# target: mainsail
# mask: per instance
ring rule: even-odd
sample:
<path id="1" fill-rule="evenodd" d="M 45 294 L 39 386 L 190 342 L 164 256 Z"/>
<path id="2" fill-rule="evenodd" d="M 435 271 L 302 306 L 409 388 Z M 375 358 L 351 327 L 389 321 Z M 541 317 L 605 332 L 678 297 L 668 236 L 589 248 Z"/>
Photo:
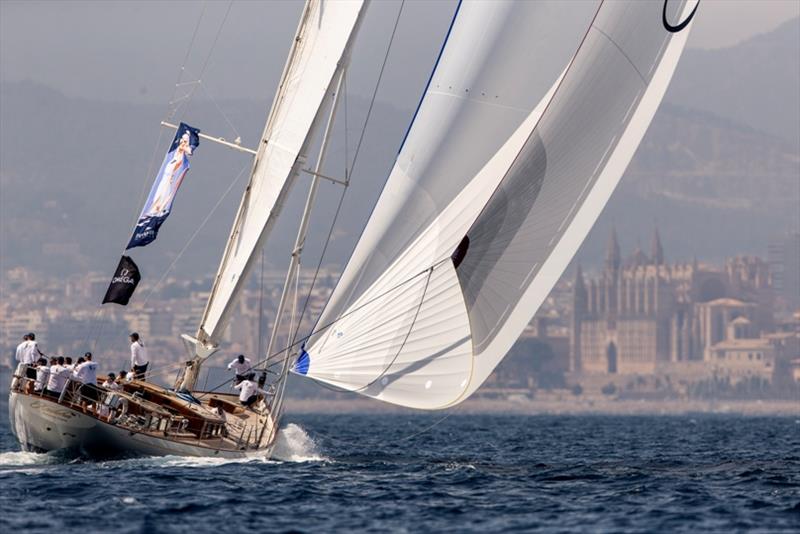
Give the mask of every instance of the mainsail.
<path id="1" fill-rule="evenodd" d="M 579 11 L 573 3 L 530 2 L 506 3 L 463 2 L 454 20 L 449 37 L 387 184 L 309 345 L 302 370 L 312 379 L 396 404 L 425 409 L 444 408 L 462 401 L 478 388 L 506 354 L 556 283 L 599 215 L 633 155 L 662 98 L 684 46 L 698 0 L 666 1 L 605 2 L 587 15 L 569 53 L 553 66 L 566 45 L 556 46 L 552 29 L 565 14 Z"/>
<path id="2" fill-rule="evenodd" d="M 228 318 L 250 270 L 256 253 L 268 235 L 300 170 L 317 126 L 324 115 L 325 100 L 347 60 L 347 55 L 365 8 L 365 0 L 307 0 L 300 22 L 265 129 L 260 141 L 251 176 L 240 205 L 196 338 L 208 349 L 216 346 L 227 324 Z"/>

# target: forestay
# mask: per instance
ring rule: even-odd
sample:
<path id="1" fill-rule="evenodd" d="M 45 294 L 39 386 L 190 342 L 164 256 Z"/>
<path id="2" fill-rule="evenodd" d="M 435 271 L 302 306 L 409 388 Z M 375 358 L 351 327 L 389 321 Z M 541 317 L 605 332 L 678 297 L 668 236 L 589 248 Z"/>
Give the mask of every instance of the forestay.
<path id="1" fill-rule="evenodd" d="M 508 4 L 464 2 L 418 113 L 374 213 L 319 324 L 324 328 L 311 342 L 307 373 L 311 378 L 396 404 L 433 410 L 459 403 L 480 386 L 511 347 L 557 281 L 599 215 L 633 155 L 662 98 L 685 43 L 696 0 L 670 2 L 606 2 L 586 17 L 566 58 L 548 31 L 565 31 L 557 15 L 579 11 L 574 4 L 527 2 Z M 551 56 L 562 54 L 562 63 L 553 65 Z"/>
<path id="2" fill-rule="evenodd" d="M 240 205 L 199 329 L 197 337 L 207 348 L 216 346 L 227 324 L 228 317 L 251 268 L 255 254 L 267 237 L 304 162 L 306 152 L 324 112 L 323 103 L 337 72 L 343 65 L 365 8 L 365 0 L 308 0 L 306 4 L 256 155 L 250 179 Z"/>

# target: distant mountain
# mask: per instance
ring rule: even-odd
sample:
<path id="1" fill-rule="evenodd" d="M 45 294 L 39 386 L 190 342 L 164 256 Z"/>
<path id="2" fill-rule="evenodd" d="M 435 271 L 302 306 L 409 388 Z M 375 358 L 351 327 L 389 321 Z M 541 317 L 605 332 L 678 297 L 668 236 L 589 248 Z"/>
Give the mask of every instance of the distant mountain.
<path id="1" fill-rule="evenodd" d="M 601 262 L 609 226 L 616 224 L 623 247 L 631 248 L 638 237 L 647 244 L 653 224 L 659 224 L 667 255 L 673 258 L 718 258 L 742 252 L 764 254 L 767 240 L 798 224 L 800 161 L 798 106 L 800 91 L 797 56 L 798 20 L 734 47 L 715 51 L 688 50 L 680 64 L 666 103 L 662 106 L 622 182 L 578 256 L 587 264 Z M 71 98 L 34 83 L 7 83 L 0 86 L 0 254 L 4 268 L 19 265 L 64 274 L 94 270 L 113 271 L 172 132 L 164 130 L 158 143 L 155 132 L 164 110 L 150 105 L 114 104 Z M 192 161 L 193 167 L 156 242 L 134 252 L 145 276 L 161 273 L 170 264 L 239 173 L 248 173 L 248 157 L 203 141 Z M 377 102 L 326 261 L 344 264 L 382 187 L 413 111 Z M 214 273 L 246 178 L 240 178 L 176 265 L 176 272 L 191 276 Z M 303 174 L 287 205 L 286 214 L 268 243 L 266 257 L 270 266 L 283 267 L 291 244 L 309 179 Z M 269 103 L 265 101 L 220 102 L 229 118 L 240 128 L 245 145 L 252 145 L 260 133 Z M 305 260 L 311 266 L 329 228 L 341 188 L 325 183 L 318 200 Z M 213 105 L 195 102 L 185 120 L 214 134 L 228 130 Z M 368 102 L 351 96 L 348 100 L 348 158 L 352 158 Z M 343 176 L 345 145 L 340 124 L 325 173 Z"/>
<path id="2" fill-rule="evenodd" d="M 742 43 L 728 48 L 709 50 L 690 49 L 685 52 L 678 66 L 664 101 L 686 107 L 708 111 L 716 115 L 722 116 L 782 138 L 800 148 L 800 17 L 786 22 L 773 31 L 753 37 Z"/>
<path id="3" fill-rule="evenodd" d="M 155 106 L 114 104 L 70 98 L 35 83 L 7 83 L 0 86 L 0 249 L 4 267 L 19 265 L 55 272 L 113 270 L 174 131 L 163 129 L 157 134 L 163 110 Z M 191 161 L 192 167 L 156 242 L 133 252 L 142 270 L 159 273 L 169 265 L 240 173 L 240 178 L 209 219 L 177 265 L 177 271 L 192 275 L 214 273 L 250 170 L 250 157 L 203 140 Z M 401 111 L 383 103 L 374 110 L 340 219 L 329 261 L 343 263 L 382 186 L 413 110 Z M 220 102 L 230 120 L 239 126 L 245 147 L 255 145 L 266 117 L 269 101 Z M 327 234 L 341 187 L 323 182 L 312 224 L 306 261 L 314 263 L 314 248 Z M 267 259 L 272 266 L 283 266 L 293 243 L 297 218 L 288 217 L 279 224 L 268 244 Z M 227 131 L 214 105 L 196 101 L 184 120 L 214 133 Z M 348 98 L 349 158 L 353 159 L 353 148 L 363 123 L 368 102 L 353 96 Z M 329 151 L 326 173 L 343 178 L 345 143 L 340 127 Z M 311 178 L 302 174 L 284 212 L 299 213 Z"/>
<path id="4" fill-rule="evenodd" d="M 588 265 L 601 261 L 610 226 L 615 225 L 624 249 L 631 251 L 639 240 L 647 251 L 654 226 L 659 227 L 668 259 L 689 259 L 693 256 L 718 261 L 729 255 L 744 253 L 765 255 L 768 242 L 791 228 L 798 228 L 800 216 L 800 154 L 790 143 L 754 129 L 707 113 L 663 104 L 612 199 L 579 253 L 579 257 Z"/>

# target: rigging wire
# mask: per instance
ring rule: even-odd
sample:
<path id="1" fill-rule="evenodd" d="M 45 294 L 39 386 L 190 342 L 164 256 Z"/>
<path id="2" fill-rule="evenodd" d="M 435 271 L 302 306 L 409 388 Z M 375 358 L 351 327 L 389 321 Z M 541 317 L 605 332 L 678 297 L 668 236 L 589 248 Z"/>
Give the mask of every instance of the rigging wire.
<path id="1" fill-rule="evenodd" d="M 197 35 L 207 7 L 207 3 L 205 0 L 195 26 L 181 66 L 178 72 L 172 94 L 169 101 L 167 114 L 169 115 L 169 109 L 172 105 L 182 80 L 185 67 L 195 43 Z M 88 345 L 91 338 L 93 347 L 96 347 L 98 339 L 101 333 L 107 318 L 102 302 L 98 307 L 90 324 L 83 344 Z M 163 129 L 159 128 L 159 133 L 154 147 L 151 153 L 151 157 L 148 165 L 147 170 L 140 193 L 138 203 L 134 206 L 134 210 L 143 203 L 147 190 L 147 186 L 150 180 L 162 141 L 163 135 Z M 132 225 L 135 229 L 135 225 L 138 220 L 138 211 L 134 211 Z M 123 248 L 121 255 L 124 255 L 126 248 Z"/>
<path id="2" fill-rule="evenodd" d="M 239 181 L 243 175 L 245 170 L 250 166 L 245 164 L 225 191 L 219 198 L 215 204 L 195 231 L 190 237 L 180 251 L 173 260 L 156 284 L 150 290 L 143 301 L 141 307 L 145 306 L 152 295 L 169 274 L 180 259 L 194 240 L 200 233 L 233 188 Z"/>
<path id="3" fill-rule="evenodd" d="M 165 118 L 173 119 L 182 105 L 184 113 L 190 104 L 198 85 L 200 86 L 232 129 L 238 139 L 240 135 L 228 116 L 224 113 L 219 105 L 202 83 L 202 77 L 205 73 L 231 10 L 234 0 L 230 0 L 224 16 L 218 28 L 211 46 L 205 58 L 200 72 L 200 76 L 196 81 L 188 82 L 183 81 L 187 69 L 186 65 L 194 48 L 202 21 L 207 7 L 207 1 L 203 1 L 203 6 L 195 26 L 169 101 Z M 90 325 L 84 344 L 88 343 L 91 338 L 93 347 L 97 346 L 99 337 L 108 319 L 104 306 L 101 303 Z M 159 129 L 157 140 L 150 159 L 147 172 L 139 197 L 138 207 L 143 204 L 147 190 L 147 186 L 152 175 L 164 134 L 163 129 Z M 146 304 L 154 289 L 160 285 L 190 244 L 199 233 L 198 229 L 181 251 L 155 286 L 146 296 L 142 306 Z M 178 88 L 190 84 L 192 87 L 189 93 L 176 99 Z M 210 212 L 199 228 L 203 228 L 211 214 Z M 134 212 L 134 228 L 138 219 L 138 212 Z M 244 170 L 244 168 L 233 182 L 236 183 Z M 212 214 L 219 205 L 219 201 L 212 210 Z M 229 187 L 222 198 L 226 196 L 231 188 Z M 126 248 L 120 253 L 124 255 Z"/>
<path id="4" fill-rule="evenodd" d="M 310 339 L 312 336 L 325 330 L 342 320 L 357 312 L 398 289 L 413 281 L 419 277 L 428 274 L 430 270 L 434 269 L 445 262 L 451 260 L 449 255 L 438 261 L 392 287 L 338 317 L 322 326 L 313 330 L 308 334 L 296 340 L 291 344 L 284 347 L 261 360 L 255 363 L 253 367 L 266 363 L 283 353 Z M 231 382 L 234 378 L 229 378 L 211 390 L 213 391 Z"/>
<path id="5" fill-rule="evenodd" d="M 385 70 L 405 3 L 403 0 L 398 11 L 372 95 L 365 119 L 348 173 L 347 114 L 346 72 L 343 87 L 345 91 L 345 116 L 344 120 L 345 134 L 345 184 L 347 184 L 343 189 L 318 262 L 297 324 L 297 328 L 289 342 L 294 346 L 302 320 L 308 307 L 313 290 L 315 286 L 334 230 L 340 214 L 349 185 L 365 135 Z M 321 315 L 314 324 L 312 330 L 316 327 L 321 317 Z"/>

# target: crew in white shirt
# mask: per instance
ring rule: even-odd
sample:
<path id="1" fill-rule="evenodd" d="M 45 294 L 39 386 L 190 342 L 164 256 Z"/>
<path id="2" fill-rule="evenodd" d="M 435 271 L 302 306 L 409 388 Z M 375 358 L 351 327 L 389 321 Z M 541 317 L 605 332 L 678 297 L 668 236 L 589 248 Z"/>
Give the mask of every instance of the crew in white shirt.
<path id="1" fill-rule="evenodd" d="M 58 357 L 56 364 L 51 366 L 47 386 L 45 393 L 51 396 L 58 397 L 61 395 L 71 374 L 70 370 L 65 367 L 65 359 L 62 357 Z"/>
<path id="2" fill-rule="evenodd" d="M 131 348 L 131 370 L 134 374 L 134 378 L 138 380 L 145 380 L 145 376 L 149 363 L 147 352 L 142 342 L 138 333 L 135 332 L 130 334 Z"/>
<path id="3" fill-rule="evenodd" d="M 92 356 L 91 352 L 86 352 L 84 357 L 79 358 L 75 366 L 72 374 L 74 379 L 81 383 L 80 389 L 81 405 L 86 409 L 89 400 L 95 402 L 99 399 L 99 391 L 97 388 L 97 364 L 92 361 Z"/>
<path id="4" fill-rule="evenodd" d="M 259 394 L 267 395 L 267 392 L 259 388 L 256 382 L 246 379 L 234 386 L 235 389 L 240 389 L 239 399 L 241 404 L 246 407 L 252 406 L 258 399 Z"/>
<path id="5" fill-rule="evenodd" d="M 32 364 L 40 357 L 45 355 L 38 349 L 38 344 L 35 339 L 35 333 L 29 333 L 27 337 L 28 337 L 28 342 L 27 342 L 25 355 L 24 357 L 25 363 Z"/>
<path id="6" fill-rule="evenodd" d="M 34 385 L 34 392 L 42 392 L 45 388 L 48 382 L 50 371 L 50 366 L 45 358 L 40 358 L 38 364 L 36 368 L 36 379 Z M 54 365 L 57 362 L 53 362 Z"/>
<path id="7" fill-rule="evenodd" d="M 90 384 L 97 385 L 97 363 L 93 361 L 91 352 L 86 352 L 84 357 L 79 359 L 74 371 L 75 378 L 83 384 Z"/>
<path id="8" fill-rule="evenodd" d="M 30 334 L 23 335 L 23 340 L 16 348 L 15 358 L 18 363 L 29 365 L 35 365 L 36 359 L 30 351 Z M 36 374 L 35 370 L 29 367 L 25 371 L 25 376 L 28 378 L 35 378 Z"/>
<path id="9" fill-rule="evenodd" d="M 228 364 L 227 368 L 235 371 L 235 380 L 234 384 L 238 384 L 246 379 L 252 379 L 255 374 L 251 372 L 251 360 L 240 354 L 235 360 Z"/>
<path id="10" fill-rule="evenodd" d="M 16 349 L 15 358 L 17 362 L 26 364 L 30 365 L 34 362 L 27 361 L 28 347 L 29 336 L 26 333 L 23 337 L 23 341 L 18 345 Z"/>
<path id="11" fill-rule="evenodd" d="M 113 373 L 109 373 L 107 380 L 102 384 L 102 387 L 108 389 L 112 391 L 117 391 L 121 389 L 120 384 L 116 382 L 116 375 Z"/>

